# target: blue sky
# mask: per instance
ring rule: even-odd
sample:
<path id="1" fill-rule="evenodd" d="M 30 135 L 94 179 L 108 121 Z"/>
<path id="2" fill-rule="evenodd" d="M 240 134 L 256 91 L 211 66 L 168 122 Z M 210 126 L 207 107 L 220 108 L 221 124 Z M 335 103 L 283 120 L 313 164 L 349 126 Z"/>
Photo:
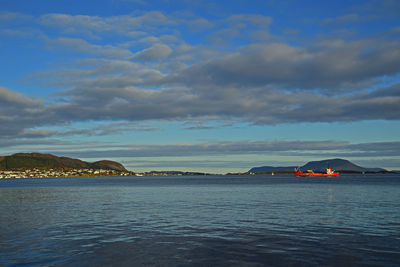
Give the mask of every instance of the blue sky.
<path id="1" fill-rule="evenodd" d="M 167 170 L 186 170 L 219 173 L 242 171 L 261 165 L 302 165 L 308 161 L 341 157 L 363 166 L 400 169 L 400 2 L 391 0 L 375 1 L 271 1 L 102 0 L 96 1 L 0 0 L 0 134 L 0 154 L 5 155 L 17 152 L 40 152 L 73 157 L 91 161 L 102 159 L 118 160 L 132 171 Z"/>

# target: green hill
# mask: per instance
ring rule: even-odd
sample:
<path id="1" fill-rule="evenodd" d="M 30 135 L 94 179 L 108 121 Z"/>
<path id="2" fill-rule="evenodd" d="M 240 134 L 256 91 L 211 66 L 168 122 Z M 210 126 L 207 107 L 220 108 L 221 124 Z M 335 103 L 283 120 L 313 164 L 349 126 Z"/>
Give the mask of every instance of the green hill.
<path id="1" fill-rule="evenodd" d="M 4 156 L 0 157 L 0 170 L 26 169 L 39 168 L 72 169 L 101 169 L 121 171 L 127 171 L 122 164 L 112 161 L 104 160 L 91 163 L 76 159 L 65 157 L 60 157 L 53 155 L 49 154 L 33 153 L 19 153 L 8 156 Z"/>

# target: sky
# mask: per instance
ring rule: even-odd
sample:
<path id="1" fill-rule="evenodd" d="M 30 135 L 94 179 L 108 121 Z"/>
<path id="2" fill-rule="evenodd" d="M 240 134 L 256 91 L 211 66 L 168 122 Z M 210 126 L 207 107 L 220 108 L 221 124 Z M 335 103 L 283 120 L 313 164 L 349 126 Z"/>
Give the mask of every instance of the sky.
<path id="1" fill-rule="evenodd" d="M 58 0 L 0 0 L 0 156 L 21 152 L 41 152 L 93 161 L 105 159 L 120 161 L 127 169 L 138 172 L 161 170 L 199 171 L 213 173 L 244 172 L 255 166 L 300 166 L 312 160 L 343 158 L 365 167 L 381 167 L 391 170 L 400 168 L 400 1 L 392 0 L 335 1 L 253 0 L 208 1 L 168 0 L 98 0 L 94 1 Z"/>

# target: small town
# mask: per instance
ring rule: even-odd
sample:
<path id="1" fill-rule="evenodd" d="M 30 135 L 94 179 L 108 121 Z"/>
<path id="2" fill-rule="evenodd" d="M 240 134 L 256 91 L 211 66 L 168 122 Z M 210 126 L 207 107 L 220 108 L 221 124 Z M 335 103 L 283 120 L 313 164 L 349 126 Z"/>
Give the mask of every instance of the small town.
<path id="1" fill-rule="evenodd" d="M 166 171 L 153 171 L 140 173 L 136 173 L 131 171 L 123 171 L 100 169 L 52 169 L 35 168 L 31 169 L 7 170 L 0 170 L 0 179 L 17 178 L 46 178 L 69 177 L 86 177 L 109 176 L 171 176 L 194 175 L 208 175 L 204 173 L 190 172 Z"/>
<path id="2" fill-rule="evenodd" d="M 131 172 L 122 172 L 114 170 L 94 169 L 48 169 L 32 168 L 34 169 L 14 170 L 0 170 L 0 179 L 15 178 L 42 178 L 65 177 L 81 177 L 102 176 L 134 176 L 135 174 Z"/>

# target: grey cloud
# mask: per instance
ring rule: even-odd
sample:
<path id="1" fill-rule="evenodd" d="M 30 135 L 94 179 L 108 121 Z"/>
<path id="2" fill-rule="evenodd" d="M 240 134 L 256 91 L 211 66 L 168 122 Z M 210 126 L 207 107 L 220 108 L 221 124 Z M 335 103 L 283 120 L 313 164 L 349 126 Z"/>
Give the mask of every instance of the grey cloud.
<path id="1" fill-rule="evenodd" d="M 180 45 L 175 48 L 175 52 L 180 53 L 184 53 L 189 52 L 195 49 L 194 47 L 186 43 L 184 43 Z"/>
<path id="2" fill-rule="evenodd" d="M 390 152 L 394 152 L 399 155 L 400 147 L 400 142 L 394 141 L 392 142 L 375 142 L 369 143 L 353 144 L 348 147 L 353 150 L 364 151 L 370 151 L 377 152 L 375 151 L 384 152 L 382 151 Z"/>
<path id="3" fill-rule="evenodd" d="M 233 15 L 225 19 L 221 20 L 215 28 L 219 30 L 213 30 L 209 38 L 210 40 L 218 45 L 229 46 L 229 41 L 233 39 L 240 39 L 247 43 L 250 40 L 259 40 L 270 39 L 269 27 L 272 22 L 272 18 L 267 16 L 260 15 L 246 14 L 242 14 L 238 15 Z"/>
<path id="4" fill-rule="evenodd" d="M 70 87 L 74 88 L 78 91 L 83 88 L 108 88 L 109 90 L 133 86 L 153 86 L 159 82 L 164 76 L 159 70 L 154 68 L 126 60 L 97 58 L 93 58 L 80 61 L 76 68 L 65 70 L 57 70 L 57 69 L 45 72 L 36 73 L 31 75 L 31 79 L 39 80 L 44 79 L 51 82 L 52 86 L 65 87 Z M 66 95 L 72 93 L 69 91 L 58 92 L 57 95 Z"/>
<path id="5" fill-rule="evenodd" d="M 190 20 L 188 24 L 189 25 L 191 30 L 198 31 L 212 28 L 214 25 L 212 22 L 204 18 L 195 18 L 197 19 Z"/>
<path id="6" fill-rule="evenodd" d="M 58 48 L 61 47 L 81 52 L 85 52 L 89 54 L 101 56 L 108 58 L 128 58 L 133 56 L 133 54 L 130 50 L 117 47 L 110 45 L 97 45 L 91 44 L 86 41 L 82 39 L 74 38 L 57 38 L 59 39 L 49 41 L 49 46 Z"/>
<path id="7" fill-rule="evenodd" d="M 6 88 L 0 86 L 0 137 L 15 137 L 23 134 L 23 130 L 27 128 L 33 127 L 45 124 L 46 113 L 44 113 L 45 107 L 40 101 L 32 99 L 25 95 L 17 93 Z"/>
<path id="8" fill-rule="evenodd" d="M 16 12 L 0 12 L 0 21 L 3 22 L 12 22 L 19 21 L 17 22 L 32 20 L 33 18 L 32 16 Z"/>
<path id="9" fill-rule="evenodd" d="M 133 56 L 134 59 L 141 60 L 158 60 L 166 58 L 172 53 L 172 49 L 167 45 L 163 44 L 156 44 L 137 53 Z"/>
<path id="10" fill-rule="evenodd" d="M 28 147 L 32 148 L 38 145 L 41 146 L 64 145 L 68 145 L 64 142 L 60 140 L 52 139 L 54 140 L 31 138 L 17 138 L 13 139 L 9 138 L 8 139 L 0 138 L 0 148 L 4 149 L 4 150 L 9 149 L 9 151 L 15 151 L 19 152 L 23 151 L 26 152 Z M 0 154 L 0 156 L 3 156 L 7 154 L 3 151 L 2 150 L 2 154 Z M 31 152 L 36 151 L 34 150 L 30 150 Z M 17 150 L 20 149 L 22 150 Z"/>
<path id="11" fill-rule="evenodd" d="M 398 18 L 400 13 L 400 3 L 396 0 L 372 0 L 368 1 L 362 1 L 361 4 L 354 6 L 353 9 L 357 12 L 369 14 L 373 15 L 379 19 L 384 18 Z"/>
<path id="12" fill-rule="evenodd" d="M 395 89 L 378 89 L 370 93 L 361 92 L 350 95 L 341 95 L 335 96 L 323 95 L 313 91 L 303 91 L 285 92 L 271 88 L 249 88 L 245 89 L 234 87 L 197 87 L 191 88 L 181 87 L 158 90 L 139 89 L 134 87 L 102 87 L 100 83 L 98 87 L 84 87 L 64 92 L 67 99 L 62 103 L 49 106 L 50 110 L 65 120 L 71 121 L 82 120 L 106 120 L 115 119 L 132 121 L 155 120 L 190 120 L 205 117 L 213 117 L 219 120 L 227 119 L 248 121 L 259 124 L 265 124 L 289 122 L 323 122 L 369 120 L 379 119 L 396 120 L 400 118 L 400 96 L 387 95 Z M 379 95 L 381 90 L 383 95 Z"/>
<path id="13" fill-rule="evenodd" d="M 386 33 L 388 36 L 396 37 L 400 35 L 400 27 L 396 27 L 391 29 Z"/>
<path id="14" fill-rule="evenodd" d="M 215 126 L 210 126 L 200 125 L 198 126 L 192 126 L 184 128 L 184 129 L 189 130 L 207 130 L 219 128 Z"/>
<path id="15" fill-rule="evenodd" d="M 0 30 L 0 35 L 4 35 L 8 37 L 12 37 L 27 38 L 31 38 L 35 36 L 35 35 L 39 33 L 34 30 L 33 29 L 29 31 L 24 30 L 20 30 L 4 29 L 5 30 Z"/>
<path id="16" fill-rule="evenodd" d="M 126 47 L 138 49 L 132 39 L 120 45 L 97 45 L 84 39 L 60 37 L 49 41 L 50 45 L 79 51 L 99 58 L 83 59 L 69 69 L 64 68 L 36 74 L 54 86 L 72 88 L 57 94 L 45 104 L 41 102 L 5 89 L 0 90 L 1 115 L 3 135 L 22 134 L 23 130 L 45 125 L 92 120 L 120 120 L 132 122 L 151 120 L 194 120 L 213 118 L 213 120 L 242 121 L 259 124 L 372 120 L 378 119 L 395 120 L 400 119 L 399 84 L 386 88 L 378 79 L 382 76 L 390 77 L 400 72 L 400 41 L 392 39 L 375 38 L 346 41 L 335 39 L 320 41 L 310 45 L 297 46 L 275 42 L 251 44 L 240 48 L 235 47 L 232 53 L 227 53 L 205 44 L 193 46 L 172 40 L 180 34 L 169 35 L 170 31 L 158 26 L 184 23 L 158 12 L 150 12 L 139 15 L 128 15 L 103 18 L 94 16 L 75 16 L 64 14 L 46 14 L 39 19 L 41 23 L 67 31 L 76 32 L 88 31 L 104 36 L 109 32 L 144 30 L 143 37 L 154 36 L 148 40 L 155 44 L 134 54 Z M 215 31 L 231 31 L 246 39 L 253 31 L 262 30 L 267 32 L 272 21 L 269 17 L 253 15 L 237 15 L 216 22 Z M 161 43 L 167 40 L 169 45 Z M 368 88 L 374 83 L 374 89 Z"/>
<path id="17" fill-rule="evenodd" d="M 55 13 L 42 15 L 39 20 L 40 23 L 49 27 L 56 27 L 67 33 L 78 34 L 92 34 L 92 37 L 99 37 L 99 33 L 109 32 L 108 33 L 125 35 L 137 29 L 143 30 L 146 29 L 154 30 L 155 26 L 171 25 L 176 23 L 161 12 L 157 11 L 151 11 L 138 15 L 125 15 L 106 17 L 79 15 L 59 14 Z"/>
<path id="18" fill-rule="evenodd" d="M 30 98 L 25 95 L 16 92 L 0 86 L 0 100 L 2 105 L 1 106 L 2 109 L 10 108 L 14 106 L 18 108 L 25 106 L 40 106 L 41 102 Z"/>
<path id="19" fill-rule="evenodd" d="M 245 89 L 241 87 L 217 86 L 207 85 L 200 87 L 194 83 L 193 87 L 179 87 L 154 90 L 141 89 L 131 85 L 140 83 L 141 78 L 142 85 L 151 86 L 162 85 L 161 81 L 162 75 L 145 70 L 139 71 L 141 65 L 122 61 L 99 61 L 93 60 L 89 64 L 105 63 L 100 68 L 78 79 L 79 75 L 65 78 L 74 82 L 69 84 L 77 88 L 59 93 L 62 100 L 52 104 L 44 104 L 3 88 L 0 102 L 9 101 L 2 108 L 8 107 L 8 111 L 2 113 L 4 121 L 8 120 L 8 125 L 2 134 L 6 133 L 11 134 L 28 128 L 59 123 L 93 120 L 121 120 L 134 122 L 150 120 L 197 120 L 202 118 L 215 120 L 246 121 L 258 124 L 266 124 L 277 123 L 350 121 L 379 119 L 396 120 L 400 119 L 400 108 L 399 85 L 394 85 L 388 88 L 379 88 L 371 92 L 363 91 L 347 94 L 333 96 L 321 94 L 317 91 L 285 91 L 272 87 L 249 87 Z M 115 76 L 104 76 L 108 71 L 115 72 Z M 137 69 L 138 78 L 134 75 L 131 69 Z"/>
<path id="20" fill-rule="evenodd" d="M 160 42 L 160 38 L 153 36 L 148 36 L 146 37 L 145 37 L 137 41 L 138 43 L 151 44 L 158 43 Z"/>
<path id="21" fill-rule="evenodd" d="M 98 89 L 76 90 L 69 92 L 72 93 L 70 102 L 52 106 L 52 110 L 66 119 L 77 120 L 83 120 L 90 119 L 99 120 L 118 119 L 134 121 L 147 120 L 154 119 L 158 120 L 169 119 L 176 119 L 180 117 L 186 117 L 187 112 L 191 112 L 185 103 L 190 101 L 191 95 L 178 90 L 143 90 L 131 88 L 127 88 L 110 90 L 106 88 L 100 88 Z M 101 105 L 101 109 L 97 108 Z"/>
<path id="22" fill-rule="evenodd" d="M 133 122 L 119 122 L 117 123 L 112 123 L 104 124 L 92 127 L 87 127 L 84 129 L 71 129 L 57 132 L 53 132 L 53 135 L 62 136 L 76 135 L 80 135 L 99 136 L 125 132 L 143 132 L 158 131 L 162 129 L 157 126 L 153 125 L 141 124 Z"/>
<path id="23" fill-rule="evenodd" d="M 86 158 L 94 158 L 107 156 L 116 158 L 125 157 L 153 157 L 174 156 L 178 157 L 185 156 L 238 155 L 259 155 L 266 154 L 271 155 L 294 156 L 306 156 L 310 157 L 314 156 L 345 157 L 356 157 L 365 158 L 373 156 L 400 156 L 400 150 L 394 150 L 400 146 L 400 142 L 384 142 L 351 144 L 347 142 L 335 141 L 258 141 L 254 142 L 244 141 L 191 144 L 150 145 L 127 145 L 122 149 L 111 149 L 104 150 L 92 148 L 86 150 L 84 146 L 76 151 L 72 152 L 65 151 L 67 155 Z M 393 150 L 387 150 L 387 145 L 394 146 Z M 375 153 L 370 153 L 372 149 Z"/>
<path id="24" fill-rule="evenodd" d="M 233 24 L 235 28 L 240 28 L 255 27 L 264 28 L 268 29 L 273 20 L 271 17 L 262 15 L 254 14 L 242 14 L 238 15 L 233 15 L 229 17 L 225 20 L 228 24 L 232 25 Z"/>
<path id="25" fill-rule="evenodd" d="M 192 65 L 180 73 L 175 73 L 168 78 L 171 82 L 191 84 L 195 83 L 202 84 L 206 83 L 219 84 L 232 84 L 240 86 L 255 86 L 274 85 L 289 88 L 340 88 L 353 85 L 373 79 L 382 75 L 392 75 L 400 71 L 400 41 L 395 41 L 367 40 L 363 41 L 347 42 L 340 41 L 329 43 L 320 43 L 308 48 L 296 47 L 281 43 L 263 44 L 250 45 L 239 52 L 225 55 L 209 61 Z"/>
<path id="26" fill-rule="evenodd" d="M 38 130 L 24 129 L 22 133 L 17 137 L 22 138 L 44 138 L 53 136 L 57 134 L 57 131 L 49 130 Z"/>
<path id="27" fill-rule="evenodd" d="M 75 15 L 75 16 L 67 14 L 54 13 L 52 14 L 45 14 L 40 17 L 40 22 L 45 25 L 53 27 L 62 27 L 66 29 L 66 31 L 80 31 L 84 29 L 88 29 L 99 31 L 110 30 L 110 28 L 106 22 L 101 17 L 95 16 L 79 15 Z"/>

